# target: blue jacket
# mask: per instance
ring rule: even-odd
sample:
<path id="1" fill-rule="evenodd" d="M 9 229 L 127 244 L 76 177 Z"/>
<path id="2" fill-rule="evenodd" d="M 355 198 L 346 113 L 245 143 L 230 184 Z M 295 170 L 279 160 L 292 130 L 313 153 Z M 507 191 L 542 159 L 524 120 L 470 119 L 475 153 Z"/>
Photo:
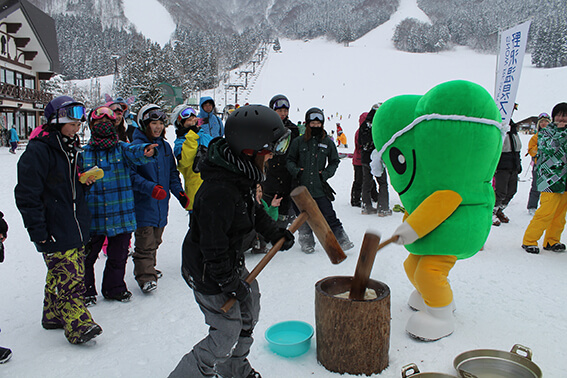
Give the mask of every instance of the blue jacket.
<path id="1" fill-rule="evenodd" d="M 89 239 L 89 230 L 91 219 L 85 199 L 86 186 L 80 183 L 78 173 L 81 165 L 80 156 L 80 147 L 76 146 L 77 157 L 72 165 L 61 144 L 61 135 L 57 130 L 30 140 L 18 163 L 18 182 L 15 188 L 15 200 L 31 240 L 39 252 L 50 253 L 66 251 L 70 249 L 82 247 Z M 46 243 L 38 243 L 47 239 Z"/>
<path id="2" fill-rule="evenodd" d="M 134 204 L 134 197 L 130 175 L 130 165 L 142 165 L 155 160 L 155 157 L 144 157 L 144 148 L 149 144 L 131 144 L 120 142 L 115 147 L 108 149 L 97 149 L 89 145 L 84 146 L 83 165 L 85 171 L 97 165 L 104 171 L 104 177 L 95 182 L 87 194 L 86 199 L 89 209 L 92 215 L 92 221 L 90 231 L 91 235 L 104 235 L 111 237 L 121 234 L 133 232 L 136 228 L 136 218 Z"/>
<path id="3" fill-rule="evenodd" d="M 214 114 L 214 110 L 208 113 L 203 110 L 202 107 L 203 103 L 207 101 L 214 101 L 210 96 L 206 96 L 200 98 L 200 111 L 198 117 L 204 120 L 204 124 L 201 124 L 201 128 L 203 132 L 209 134 L 212 138 L 224 136 L 224 127 L 222 121 L 219 117 Z"/>
<path id="4" fill-rule="evenodd" d="M 157 144 L 158 156 L 151 162 L 145 165 L 132 167 L 131 172 L 132 186 L 134 190 L 134 195 L 136 219 L 138 228 L 147 226 L 156 227 L 166 227 L 169 205 L 169 191 L 179 200 L 180 194 L 183 190 L 172 149 L 168 142 L 161 137 L 151 141 L 148 138 L 140 129 L 135 129 L 133 136 L 134 139 L 132 144 L 138 144 L 153 143 Z M 151 195 L 153 190 L 156 185 L 161 185 L 168 195 L 165 199 L 161 200 L 154 199 Z"/>
<path id="5" fill-rule="evenodd" d="M 10 131 L 10 142 L 17 142 L 19 141 L 19 137 L 16 129 L 15 128 L 11 128 Z"/>

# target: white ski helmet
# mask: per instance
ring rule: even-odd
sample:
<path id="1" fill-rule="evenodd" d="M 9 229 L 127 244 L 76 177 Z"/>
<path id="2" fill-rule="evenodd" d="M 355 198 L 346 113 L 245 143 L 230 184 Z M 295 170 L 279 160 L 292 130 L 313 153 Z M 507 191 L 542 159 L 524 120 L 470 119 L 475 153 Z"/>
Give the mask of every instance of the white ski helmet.
<path id="1" fill-rule="evenodd" d="M 193 108 L 186 104 L 181 104 L 176 106 L 172 112 L 170 118 L 170 123 L 177 129 L 183 127 L 180 121 L 185 119 L 193 115 L 197 116 L 197 112 Z"/>
<path id="2" fill-rule="evenodd" d="M 145 122 L 143 121 L 144 117 L 145 114 L 152 110 L 159 110 L 160 108 L 158 105 L 154 104 L 147 104 L 142 107 L 138 113 L 137 118 L 137 122 L 141 130 L 145 132 L 146 126 Z M 165 123 L 165 118 L 164 121 Z"/>

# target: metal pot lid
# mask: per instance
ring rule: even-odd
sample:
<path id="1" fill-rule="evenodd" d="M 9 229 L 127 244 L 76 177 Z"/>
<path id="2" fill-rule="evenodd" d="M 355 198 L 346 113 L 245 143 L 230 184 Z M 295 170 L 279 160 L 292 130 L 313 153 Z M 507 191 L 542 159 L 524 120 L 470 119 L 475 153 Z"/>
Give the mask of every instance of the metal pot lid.
<path id="1" fill-rule="evenodd" d="M 536 364 L 532 362 L 532 353 L 531 349 L 516 343 L 512 348 L 510 352 L 496 350 L 482 349 L 467 351 L 457 356 L 454 361 L 454 367 L 462 378 L 541 378 L 542 374 L 541 370 Z M 517 352 L 523 353 L 523 355 Z"/>
<path id="2" fill-rule="evenodd" d="M 441 373 L 431 372 L 427 372 L 421 373 L 416 364 L 412 363 L 402 367 L 402 378 L 416 377 L 423 378 L 456 378 L 455 376 L 447 374 Z"/>

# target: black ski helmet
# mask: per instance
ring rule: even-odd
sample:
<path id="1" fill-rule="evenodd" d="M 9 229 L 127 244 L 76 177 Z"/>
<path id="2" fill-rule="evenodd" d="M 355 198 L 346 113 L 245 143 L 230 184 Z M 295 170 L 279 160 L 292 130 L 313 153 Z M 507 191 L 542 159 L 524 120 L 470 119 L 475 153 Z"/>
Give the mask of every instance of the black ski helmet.
<path id="1" fill-rule="evenodd" d="M 311 107 L 306 113 L 305 118 L 305 124 L 308 125 L 310 121 L 315 120 L 315 119 L 321 121 L 322 125 L 323 126 L 324 126 L 325 118 L 323 111 L 319 108 L 315 107 Z M 316 116 L 319 115 L 321 116 Z"/>
<path id="2" fill-rule="evenodd" d="M 289 109 L 290 107 L 289 101 L 287 97 L 286 96 L 282 94 L 278 94 L 278 95 L 273 96 L 269 103 L 269 108 L 273 110 L 276 110 L 281 108 L 285 108 Z"/>
<path id="3" fill-rule="evenodd" d="M 289 144 L 290 132 L 283 124 L 278 114 L 273 110 L 263 105 L 245 105 L 233 111 L 227 119 L 225 127 L 225 137 L 230 148 L 236 155 L 240 154 L 245 150 L 257 152 L 265 149 L 275 153 L 283 153 Z M 287 143 L 282 151 L 277 149 L 279 141 Z"/>

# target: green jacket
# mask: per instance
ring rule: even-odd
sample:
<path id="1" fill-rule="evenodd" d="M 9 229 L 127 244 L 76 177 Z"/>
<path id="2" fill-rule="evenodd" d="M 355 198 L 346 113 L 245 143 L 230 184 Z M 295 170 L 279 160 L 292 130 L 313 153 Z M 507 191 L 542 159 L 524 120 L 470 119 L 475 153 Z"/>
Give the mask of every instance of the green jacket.
<path id="1" fill-rule="evenodd" d="M 306 141 L 301 137 L 294 139 L 289 149 L 287 167 L 293 177 L 299 181 L 299 185 L 306 186 L 313 198 L 320 198 L 325 196 L 321 180 L 326 181 L 334 175 L 338 166 L 340 161 L 337 149 L 332 140 L 328 136 L 324 135 L 317 139 L 313 137 Z"/>
<path id="2" fill-rule="evenodd" d="M 565 192 L 567 183 L 567 128 L 560 129 L 554 123 L 550 123 L 549 125 L 539 131 L 538 136 L 537 171 L 537 187 L 539 191 L 546 192 L 561 193 Z"/>

